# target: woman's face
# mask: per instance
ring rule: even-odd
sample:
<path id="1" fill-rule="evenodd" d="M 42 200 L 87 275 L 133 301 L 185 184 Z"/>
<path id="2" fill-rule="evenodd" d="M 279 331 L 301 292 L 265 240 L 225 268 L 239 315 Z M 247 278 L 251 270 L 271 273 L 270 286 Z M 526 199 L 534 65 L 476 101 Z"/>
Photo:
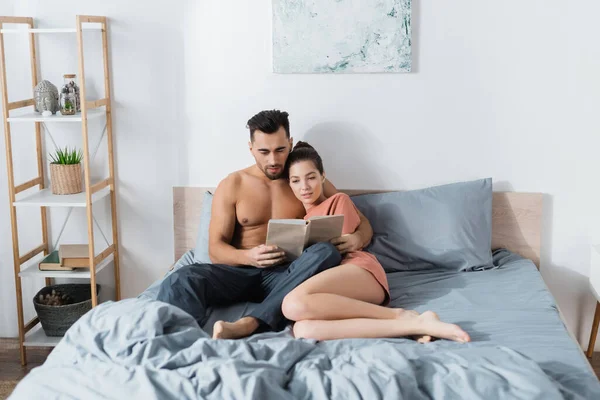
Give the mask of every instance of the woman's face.
<path id="1" fill-rule="evenodd" d="M 306 206 L 312 205 L 320 201 L 324 200 L 323 191 L 324 174 L 321 174 L 312 161 L 306 160 L 294 163 L 289 170 L 289 183 L 296 197 Z"/>

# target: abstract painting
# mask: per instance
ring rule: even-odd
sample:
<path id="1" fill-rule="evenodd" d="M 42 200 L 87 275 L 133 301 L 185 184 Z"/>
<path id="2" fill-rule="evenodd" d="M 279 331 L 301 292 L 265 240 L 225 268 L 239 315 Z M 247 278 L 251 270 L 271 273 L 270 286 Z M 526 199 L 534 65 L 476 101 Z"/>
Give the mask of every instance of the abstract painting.
<path id="1" fill-rule="evenodd" d="M 277 73 L 387 73 L 411 72 L 411 0 L 273 0 L 273 71 Z"/>

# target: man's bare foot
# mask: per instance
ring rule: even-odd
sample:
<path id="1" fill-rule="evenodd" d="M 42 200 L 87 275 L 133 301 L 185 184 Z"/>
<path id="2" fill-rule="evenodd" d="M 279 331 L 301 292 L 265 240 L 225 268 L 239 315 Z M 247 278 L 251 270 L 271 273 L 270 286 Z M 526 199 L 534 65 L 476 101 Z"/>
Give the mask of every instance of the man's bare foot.
<path id="1" fill-rule="evenodd" d="M 439 317 L 435 312 L 427 311 L 417 317 L 421 322 L 422 330 L 432 337 L 447 339 L 463 343 L 470 342 L 470 336 L 457 325 L 447 323 L 440 321 Z"/>
<path id="2" fill-rule="evenodd" d="M 432 337 L 429 335 L 414 335 L 412 338 L 417 341 L 417 342 L 422 344 L 429 343 L 432 341 Z"/>
<path id="3" fill-rule="evenodd" d="M 258 320 L 252 317 L 244 317 L 233 323 L 222 321 L 215 322 L 213 329 L 213 339 L 236 339 L 246 337 L 253 333 L 258 328 L 259 324 Z"/>
<path id="4" fill-rule="evenodd" d="M 420 316 L 418 312 L 413 310 L 408 310 L 400 308 L 394 308 L 393 310 L 395 311 L 398 317 L 406 316 L 407 314 L 416 317 Z M 414 335 L 409 337 L 411 337 L 411 338 L 419 343 L 423 343 L 422 344 L 431 342 L 432 338 L 430 335 Z"/>

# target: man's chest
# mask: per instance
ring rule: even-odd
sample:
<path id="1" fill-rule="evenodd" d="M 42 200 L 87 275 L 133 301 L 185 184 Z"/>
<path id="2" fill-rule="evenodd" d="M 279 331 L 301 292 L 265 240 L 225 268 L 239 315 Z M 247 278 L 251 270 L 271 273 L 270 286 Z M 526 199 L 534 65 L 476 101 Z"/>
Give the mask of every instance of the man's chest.
<path id="1" fill-rule="evenodd" d="M 303 218 L 305 214 L 305 210 L 301 203 L 295 197 L 289 188 L 279 187 L 273 187 L 267 188 L 258 186 L 254 188 L 245 188 L 236 205 L 236 213 L 238 222 L 243 226 L 249 226 L 262 225 L 268 223 L 269 219 L 298 218 Z"/>

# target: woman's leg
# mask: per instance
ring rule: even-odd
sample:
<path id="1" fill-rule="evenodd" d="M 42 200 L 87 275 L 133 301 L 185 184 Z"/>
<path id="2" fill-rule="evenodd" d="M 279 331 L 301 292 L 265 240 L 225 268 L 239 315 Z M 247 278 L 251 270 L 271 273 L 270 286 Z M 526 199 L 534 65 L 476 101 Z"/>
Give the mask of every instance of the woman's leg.
<path id="1" fill-rule="evenodd" d="M 321 340 L 326 340 L 350 338 L 370 338 L 399 337 L 425 335 L 453 340 L 459 342 L 469 342 L 471 337 L 457 325 L 441 322 L 435 313 L 428 311 L 420 315 L 412 311 L 403 311 L 396 319 L 378 319 L 358 318 L 333 321 L 327 320 L 305 320 L 294 323 L 294 337 Z"/>
<path id="2" fill-rule="evenodd" d="M 334 320 L 356 318 L 393 319 L 398 316 L 399 309 L 395 309 L 379 306 L 385 298 L 384 290 L 371 273 L 355 265 L 345 264 L 322 272 L 312 277 L 300 285 L 285 297 L 282 306 L 283 313 L 286 318 L 294 321 L 307 320 Z"/>
<path id="3" fill-rule="evenodd" d="M 325 271 L 311 278 L 289 293 L 284 300 L 282 307 L 285 318 L 297 321 L 294 327 L 295 336 L 321 340 L 347 338 L 397 337 L 416 335 L 423 335 L 420 341 L 427 342 L 432 336 L 464 342 L 470 341 L 469 335 L 456 325 L 441 322 L 434 312 L 426 312 L 419 316 L 418 312 L 379 306 L 385 297 L 384 289 L 369 272 L 355 265 L 346 264 Z"/>

